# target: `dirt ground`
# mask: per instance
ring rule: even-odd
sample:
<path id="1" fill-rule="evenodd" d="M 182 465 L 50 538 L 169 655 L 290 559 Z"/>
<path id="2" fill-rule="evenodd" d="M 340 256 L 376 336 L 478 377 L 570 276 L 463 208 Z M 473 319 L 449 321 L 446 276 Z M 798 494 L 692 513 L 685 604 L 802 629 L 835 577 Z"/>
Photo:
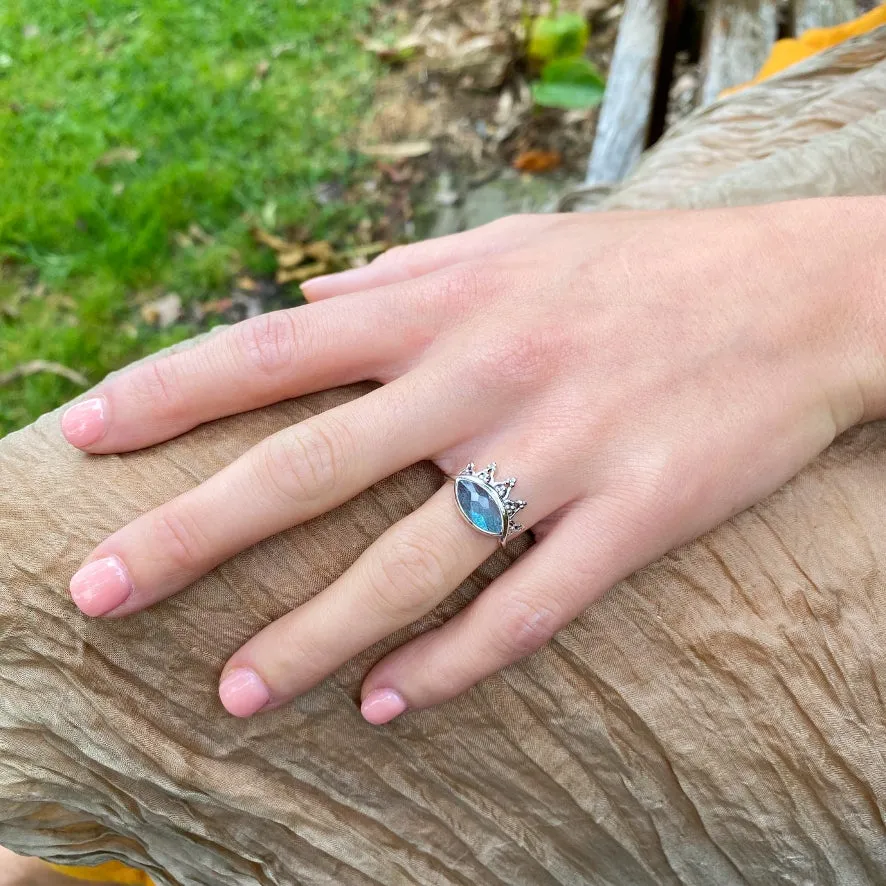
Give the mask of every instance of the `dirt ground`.
<path id="1" fill-rule="evenodd" d="M 528 84 L 533 72 L 526 57 L 524 14 L 527 4 L 514 0 L 391 0 L 383 29 L 400 35 L 391 40 L 376 37 L 365 44 L 391 65 L 360 135 L 360 147 L 384 155 L 385 150 L 424 152 L 429 141 L 436 166 L 456 169 L 478 181 L 512 166 L 534 174 L 558 169 L 581 174 L 590 152 L 598 110 L 563 111 L 533 107 Z M 587 55 L 604 72 L 608 69 L 623 5 L 619 0 L 564 0 L 559 11 L 579 12 L 590 22 L 591 35 Z M 545 11 L 541 3 L 532 13 Z"/>
<path id="2" fill-rule="evenodd" d="M 392 0 L 384 5 L 381 28 L 365 43 L 388 67 L 358 138 L 358 150 L 376 158 L 381 177 L 376 186 L 382 191 L 397 191 L 386 219 L 389 231 L 377 231 L 378 236 L 412 237 L 445 232 L 460 225 L 436 218 L 464 200 L 475 189 L 504 175 L 508 181 L 520 177 L 532 200 L 566 180 L 581 181 L 592 145 L 599 109 L 568 111 L 535 107 L 528 86 L 535 73 L 526 54 L 526 16 L 548 13 L 548 4 L 503 0 Z M 608 69 L 624 4 L 618 0 L 563 0 L 560 12 L 580 12 L 589 22 L 591 35 L 586 55 L 605 73 Z M 543 181 L 527 182 L 528 178 L 551 179 L 547 189 Z"/>

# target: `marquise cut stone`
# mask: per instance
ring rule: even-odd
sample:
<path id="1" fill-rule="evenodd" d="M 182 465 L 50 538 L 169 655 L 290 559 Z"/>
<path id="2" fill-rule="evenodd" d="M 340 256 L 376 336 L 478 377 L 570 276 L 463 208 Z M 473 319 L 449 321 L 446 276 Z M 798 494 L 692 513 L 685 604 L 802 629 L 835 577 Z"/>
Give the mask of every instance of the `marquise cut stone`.
<path id="1" fill-rule="evenodd" d="M 504 524 L 499 503 L 491 493 L 481 484 L 469 477 L 459 477 L 456 481 L 456 496 L 459 507 L 467 519 L 476 527 L 483 532 L 493 535 L 501 535 Z"/>

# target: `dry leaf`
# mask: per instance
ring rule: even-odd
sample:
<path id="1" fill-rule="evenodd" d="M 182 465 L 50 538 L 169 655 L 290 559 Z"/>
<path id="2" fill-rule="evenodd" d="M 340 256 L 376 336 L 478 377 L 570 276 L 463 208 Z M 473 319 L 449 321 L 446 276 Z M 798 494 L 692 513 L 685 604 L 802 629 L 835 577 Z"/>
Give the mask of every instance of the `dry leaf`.
<path id="1" fill-rule="evenodd" d="M 381 144 L 361 147 L 359 151 L 368 156 L 389 159 L 406 159 L 420 157 L 430 153 L 433 146 L 429 140 L 419 140 L 392 144 Z"/>
<path id="2" fill-rule="evenodd" d="M 237 288 L 246 292 L 252 292 L 257 291 L 261 288 L 259 283 L 252 278 L 247 276 L 242 276 L 236 279 L 236 284 Z"/>
<path id="3" fill-rule="evenodd" d="M 279 267 L 286 268 L 292 268 L 302 263 L 306 256 L 306 251 L 302 248 L 297 246 L 277 254 L 277 262 Z"/>
<path id="4" fill-rule="evenodd" d="M 145 322 L 164 328 L 171 326 L 180 319 L 182 311 L 181 297 L 175 293 L 168 293 L 160 298 L 142 306 L 141 315 Z"/>
<path id="5" fill-rule="evenodd" d="M 367 257 L 376 255 L 389 249 L 391 244 L 386 241 L 377 241 L 340 252 L 337 256 L 338 260 L 364 259 Z"/>
<path id="6" fill-rule="evenodd" d="M 313 277 L 326 273 L 329 269 L 327 263 L 318 261 L 289 270 L 282 269 L 278 270 L 275 278 L 277 284 L 282 285 L 292 282 L 303 282 Z"/>
<path id="7" fill-rule="evenodd" d="M 307 256 L 319 262 L 327 262 L 331 261 L 334 255 L 334 250 L 328 242 L 324 241 L 317 241 L 306 245 L 304 251 Z"/>
<path id="8" fill-rule="evenodd" d="M 133 163 L 139 159 L 141 155 L 140 151 L 132 147 L 120 146 L 109 150 L 96 161 L 95 166 L 101 168 L 123 163 Z"/>
<path id="9" fill-rule="evenodd" d="M 516 42 L 507 29 L 474 35 L 467 29 L 452 28 L 448 32 L 437 35 L 437 46 L 426 48 L 429 69 L 449 75 L 461 77 L 464 85 L 488 91 L 501 85 L 514 56 Z"/>
<path id="10" fill-rule="evenodd" d="M 517 156 L 513 162 L 513 167 L 521 172 L 536 173 L 548 172 L 559 167 L 562 162 L 562 155 L 557 151 L 550 151 L 538 149 L 532 149 L 523 152 Z"/>
<path id="11" fill-rule="evenodd" d="M 530 92 L 524 81 L 519 81 L 515 90 L 509 89 L 502 90 L 493 118 L 495 129 L 493 137 L 493 141 L 498 144 L 510 137 L 531 113 L 533 103 Z"/>
<path id="12" fill-rule="evenodd" d="M 414 35 L 408 35 L 397 40 L 393 43 L 386 43 L 380 40 L 368 40 L 362 41 L 364 49 L 375 54 L 380 61 L 392 64 L 404 62 L 412 58 L 423 49 L 421 37 Z"/>
<path id="13" fill-rule="evenodd" d="M 276 252 L 284 252 L 296 248 L 296 244 L 292 244 L 285 240 L 275 235 L 269 233 L 260 228 L 253 229 L 253 235 L 257 242 L 267 246 Z"/>
<path id="14" fill-rule="evenodd" d="M 188 228 L 188 234 L 194 241 L 209 245 L 214 242 L 212 236 L 207 233 L 199 224 L 192 222 Z"/>

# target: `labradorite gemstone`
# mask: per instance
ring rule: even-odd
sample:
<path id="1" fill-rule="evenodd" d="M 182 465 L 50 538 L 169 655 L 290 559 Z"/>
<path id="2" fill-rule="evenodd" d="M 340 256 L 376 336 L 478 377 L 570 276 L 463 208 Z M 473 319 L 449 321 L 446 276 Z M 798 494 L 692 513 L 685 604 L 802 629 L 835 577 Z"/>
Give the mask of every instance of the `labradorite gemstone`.
<path id="1" fill-rule="evenodd" d="M 497 503 L 490 492 L 480 484 L 467 477 L 459 477 L 456 481 L 456 495 L 458 504 L 462 512 L 472 524 L 482 531 L 499 536 L 503 528 L 503 520 L 501 512 Z"/>

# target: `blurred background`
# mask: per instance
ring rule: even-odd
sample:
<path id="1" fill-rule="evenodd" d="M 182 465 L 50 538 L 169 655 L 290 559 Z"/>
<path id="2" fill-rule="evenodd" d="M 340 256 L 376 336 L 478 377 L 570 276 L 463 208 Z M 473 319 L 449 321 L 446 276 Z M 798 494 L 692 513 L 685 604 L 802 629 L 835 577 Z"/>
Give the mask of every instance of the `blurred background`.
<path id="1" fill-rule="evenodd" d="M 298 285 L 311 276 L 362 265 L 391 245 L 469 228 L 511 212 L 554 209 L 576 186 L 605 191 L 664 130 L 726 88 L 753 77 L 776 40 L 812 26 L 840 23 L 874 4 L 863 0 L 428 0 L 149 0 L 129 3 L 118 0 L 5 0 L 0 11 L 0 437 L 76 396 L 112 369 L 211 327 L 303 301 Z"/>
<path id="2" fill-rule="evenodd" d="M 604 54 L 614 35 L 618 4 L 604 1 L 530 7 L 519 2 L 373 2 L 369 0 L 252 0 L 248 2 L 153 0 L 129 3 L 116 0 L 7 0 L 0 10 L 0 434 L 8 433 L 75 396 L 116 367 L 215 325 L 301 301 L 298 283 L 310 276 L 362 264 L 390 245 L 460 226 L 460 191 L 512 168 L 517 178 L 572 175 L 580 180 L 588 149 L 592 116 L 603 90 L 593 67 L 584 68 L 584 110 L 537 109 L 529 91 L 526 23 L 546 11 L 565 18 L 569 55 Z M 562 139 L 549 129 L 550 120 L 562 123 Z M 549 56 L 562 33 L 547 36 Z"/>

